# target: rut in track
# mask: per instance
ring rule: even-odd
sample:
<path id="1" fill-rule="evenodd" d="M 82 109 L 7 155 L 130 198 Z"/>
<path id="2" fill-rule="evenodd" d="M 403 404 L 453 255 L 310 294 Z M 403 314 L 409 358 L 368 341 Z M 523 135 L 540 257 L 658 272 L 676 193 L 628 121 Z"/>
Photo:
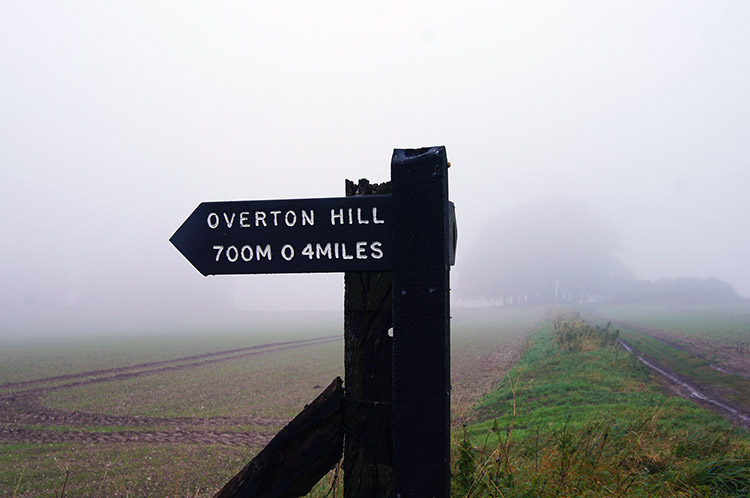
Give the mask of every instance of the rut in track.
<path id="1" fill-rule="evenodd" d="M 630 329 L 650 336 L 678 349 L 686 350 L 697 356 L 705 359 L 714 357 L 719 364 L 712 363 L 711 367 L 723 373 L 731 375 L 738 375 L 750 380 L 750 364 L 747 359 L 750 352 L 747 343 L 727 344 L 679 333 L 667 330 L 647 327 L 624 321 L 612 321 L 613 325 L 623 329 Z"/>
<path id="2" fill-rule="evenodd" d="M 750 430 L 750 414 L 742 408 L 731 403 L 727 400 L 720 389 L 712 386 L 700 386 L 692 381 L 682 378 L 674 372 L 661 365 L 656 359 L 647 356 L 637 351 L 633 345 L 622 339 L 618 339 L 618 344 L 630 353 L 635 355 L 639 361 L 654 371 L 666 382 L 670 385 L 670 390 L 679 396 L 699 402 L 711 408 L 724 417 L 743 428 Z"/>
<path id="3" fill-rule="evenodd" d="M 325 337 L 266 344 L 224 351 L 185 357 L 157 362 L 144 363 L 131 366 L 100 370 L 95 370 L 73 374 L 57 376 L 0 385 L 0 389 L 11 389 L 12 391 L 0 394 L 0 399 L 25 393 L 40 393 L 96 383 L 114 381 L 154 374 L 162 373 L 166 371 L 186 369 L 213 363 L 223 362 L 276 351 L 296 348 L 341 340 L 341 336 L 327 336 Z M 68 380 L 72 382 L 51 386 L 41 386 L 18 390 L 17 388 L 33 385 L 46 384 Z"/>
<path id="4" fill-rule="evenodd" d="M 40 395 L 47 392 L 98 383 L 109 382 L 191 368 L 289 349 L 300 348 L 342 340 L 342 336 L 328 336 L 310 339 L 273 343 L 117 368 L 90 371 L 21 382 L 2 384 L 0 388 L 11 390 L 0 394 L 0 442 L 89 442 L 202 443 L 240 445 L 265 444 L 279 428 L 288 422 L 286 418 L 249 416 L 245 417 L 227 417 L 223 416 L 199 418 L 183 417 L 152 417 L 124 416 L 52 409 L 43 405 L 39 400 Z M 255 426 L 261 430 L 230 430 L 237 426 Z M 131 430 L 142 426 L 145 430 Z M 117 430 L 125 426 L 128 430 Z M 62 384 L 44 385 L 58 382 Z"/>
<path id="5" fill-rule="evenodd" d="M 147 443 L 176 443 L 219 444 L 235 446 L 247 446 L 266 445 L 272 438 L 274 434 L 255 432 L 215 431 L 195 431 L 175 429 L 158 431 L 123 431 L 101 432 L 76 431 L 72 430 L 64 431 L 55 431 L 18 427 L 0 427 L 0 441 L 7 442 L 61 443 L 69 442 L 82 443 L 130 443 L 134 442 Z"/>

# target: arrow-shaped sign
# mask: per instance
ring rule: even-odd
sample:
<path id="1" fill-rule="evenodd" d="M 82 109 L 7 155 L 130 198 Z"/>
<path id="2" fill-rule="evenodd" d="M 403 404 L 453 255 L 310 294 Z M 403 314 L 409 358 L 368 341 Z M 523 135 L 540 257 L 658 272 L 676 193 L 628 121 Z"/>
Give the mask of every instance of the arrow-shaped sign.
<path id="1" fill-rule="evenodd" d="M 227 274 L 296 273 L 362 271 L 391 271 L 392 262 L 391 195 L 376 196 L 358 196 L 338 198 L 212 202 L 201 203 L 169 240 L 203 275 Z"/>

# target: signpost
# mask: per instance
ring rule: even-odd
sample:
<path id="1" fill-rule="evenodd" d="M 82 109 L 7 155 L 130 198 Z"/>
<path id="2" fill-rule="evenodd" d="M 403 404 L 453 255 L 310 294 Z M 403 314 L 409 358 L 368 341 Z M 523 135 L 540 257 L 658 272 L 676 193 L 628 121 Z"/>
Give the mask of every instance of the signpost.
<path id="1" fill-rule="evenodd" d="M 335 272 L 354 271 L 389 271 L 392 264 L 392 217 L 390 196 L 369 196 L 365 197 L 250 201 L 206 202 L 200 204 L 169 240 L 203 275 Z"/>
<path id="2" fill-rule="evenodd" d="M 393 360 L 394 436 L 394 498 L 448 497 L 450 493 L 450 357 L 449 268 L 453 258 L 455 230 L 452 207 L 448 200 L 448 164 L 444 148 L 396 150 L 392 159 L 391 182 L 394 217 L 393 314 L 394 339 Z"/>
<path id="3" fill-rule="evenodd" d="M 448 164 L 444 146 L 420 149 L 396 149 L 391 166 L 390 194 L 351 196 L 339 198 L 214 202 L 201 203 L 169 240 L 204 275 L 233 274 L 338 272 L 392 272 L 391 298 L 392 306 L 393 338 L 393 494 L 394 498 L 448 497 L 450 493 L 450 394 L 449 269 L 454 260 L 456 237 L 454 208 L 448 197 Z M 383 444 L 376 438 L 354 434 L 362 443 Z M 383 489 L 370 491 L 372 496 L 382 496 Z"/>

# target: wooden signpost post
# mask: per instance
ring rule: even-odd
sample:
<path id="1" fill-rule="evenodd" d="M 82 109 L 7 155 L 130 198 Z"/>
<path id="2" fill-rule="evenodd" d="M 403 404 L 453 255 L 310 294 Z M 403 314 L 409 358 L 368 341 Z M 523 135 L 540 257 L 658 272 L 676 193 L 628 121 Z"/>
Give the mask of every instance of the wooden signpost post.
<path id="1" fill-rule="evenodd" d="M 343 404 L 347 451 L 357 455 L 344 462 L 345 497 L 446 498 L 450 495 L 450 376 L 449 269 L 454 260 L 456 240 L 455 217 L 452 203 L 448 199 L 448 164 L 444 146 L 420 149 L 396 149 L 392 159 L 390 184 L 370 187 L 366 181 L 347 185 L 347 196 L 341 198 L 258 201 L 202 202 L 169 240 L 203 275 L 273 273 L 346 272 L 346 348 L 366 348 L 346 351 L 347 376 Z M 384 369 L 392 371 L 392 394 L 377 383 L 378 372 L 389 378 Z M 392 431 L 392 438 L 383 442 L 383 429 Z M 392 340 L 387 332 L 392 319 Z M 383 420 L 377 417 L 386 410 Z"/>

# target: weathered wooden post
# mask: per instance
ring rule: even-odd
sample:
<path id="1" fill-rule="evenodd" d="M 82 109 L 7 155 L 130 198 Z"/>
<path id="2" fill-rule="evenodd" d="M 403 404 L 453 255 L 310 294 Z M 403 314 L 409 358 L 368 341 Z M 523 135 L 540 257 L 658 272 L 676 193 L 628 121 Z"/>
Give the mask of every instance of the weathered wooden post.
<path id="1" fill-rule="evenodd" d="M 389 498 L 392 494 L 392 339 L 388 333 L 392 325 L 392 283 L 391 272 L 345 272 L 344 303 L 345 366 L 344 429 L 345 427 L 344 472 L 344 498 Z M 346 196 L 390 194 L 390 183 L 371 184 L 366 180 L 360 180 L 357 184 L 346 181 Z"/>

